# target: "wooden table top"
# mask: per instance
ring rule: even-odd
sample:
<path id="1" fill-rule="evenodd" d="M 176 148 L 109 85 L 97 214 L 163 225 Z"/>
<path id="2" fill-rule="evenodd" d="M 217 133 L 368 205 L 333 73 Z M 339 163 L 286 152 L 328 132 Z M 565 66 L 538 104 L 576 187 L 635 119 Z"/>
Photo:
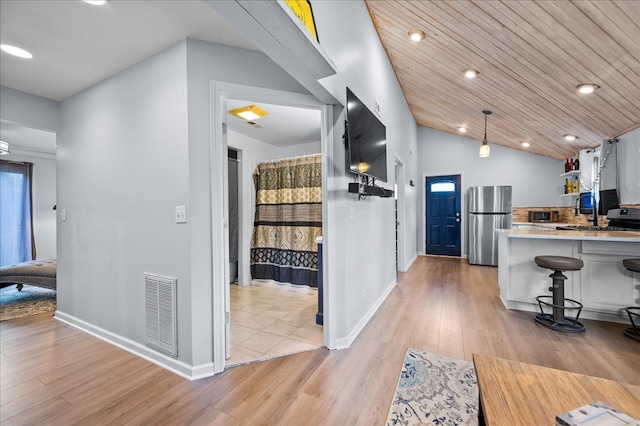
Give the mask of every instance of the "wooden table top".
<path id="1" fill-rule="evenodd" d="M 636 419 L 640 419 L 640 387 L 623 384 L 610 380 L 589 376 L 518 362 L 474 354 L 473 358 L 477 376 L 482 408 L 486 425 L 556 425 L 556 416 L 595 401 L 600 401 Z"/>

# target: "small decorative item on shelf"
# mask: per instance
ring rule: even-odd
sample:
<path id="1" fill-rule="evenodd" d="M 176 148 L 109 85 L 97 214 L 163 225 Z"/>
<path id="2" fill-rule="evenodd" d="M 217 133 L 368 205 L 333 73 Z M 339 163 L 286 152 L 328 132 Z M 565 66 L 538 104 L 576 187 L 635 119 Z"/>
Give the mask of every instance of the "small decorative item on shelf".
<path id="1" fill-rule="evenodd" d="M 572 171 L 578 171 L 579 169 L 579 161 L 577 157 L 574 161 L 574 159 L 572 159 L 566 158 L 564 167 L 565 171 L 565 173 Z"/>

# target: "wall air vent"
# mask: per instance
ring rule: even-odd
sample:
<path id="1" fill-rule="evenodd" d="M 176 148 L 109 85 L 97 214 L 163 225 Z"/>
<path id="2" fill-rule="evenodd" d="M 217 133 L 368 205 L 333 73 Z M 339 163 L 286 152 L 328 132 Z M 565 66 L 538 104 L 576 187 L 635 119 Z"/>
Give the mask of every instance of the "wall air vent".
<path id="1" fill-rule="evenodd" d="M 173 278 L 164 277 L 152 274 L 145 273 L 145 344 L 150 347 L 172 357 L 177 357 L 177 336 L 176 313 L 176 294 L 177 280 Z"/>

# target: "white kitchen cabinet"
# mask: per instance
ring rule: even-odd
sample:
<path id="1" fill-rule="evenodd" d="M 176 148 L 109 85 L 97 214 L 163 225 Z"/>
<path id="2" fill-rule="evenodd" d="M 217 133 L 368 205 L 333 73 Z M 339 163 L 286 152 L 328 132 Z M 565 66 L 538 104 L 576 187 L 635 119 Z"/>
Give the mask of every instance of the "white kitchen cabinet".
<path id="1" fill-rule="evenodd" d="M 553 271 L 535 265 L 534 257 L 540 255 L 548 255 L 574 257 L 578 256 L 579 243 L 572 240 L 553 240 L 541 238 L 510 238 L 508 233 L 501 232 L 498 236 L 498 278 L 500 289 L 500 297 L 507 308 L 536 311 L 538 307 L 535 297 L 541 295 L 552 295 L 548 288 L 553 284 L 549 276 Z M 565 282 L 565 297 L 574 299 L 576 295 L 574 290 L 579 284 L 579 275 L 574 272 L 568 271 L 564 273 L 568 278 Z"/>
<path id="2" fill-rule="evenodd" d="M 623 267 L 622 260 L 626 258 L 638 257 L 640 250 L 640 232 L 610 232 L 538 230 L 532 229 L 498 230 L 498 279 L 501 300 L 507 308 L 533 312 L 539 312 L 538 304 L 535 299 L 537 295 L 550 295 L 551 277 L 552 271 L 536 266 L 534 259 L 536 255 L 553 255 L 574 257 L 583 260 L 585 266 L 579 271 L 565 271 L 565 297 L 576 300 L 583 304 L 581 318 L 613 321 L 627 323 L 628 318 L 622 309 L 629 306 L 640 306 L 640 273 L 632 273 Z M 567 311 L 568 316 L 575 315 L 575 311 Z"/>
<path id="3" fill-rule="evenodd" d="M 626 270 L 622 264 L 622 260 L 632 255 L 581 254 L 580 258 L 585 263 L 580 272 L 580 299 L 584 306 L 584 309 L 614 314 L 621 314 L 623 308 L 640 304 L 640 286 L 637 279 L 631 271 Z"/>

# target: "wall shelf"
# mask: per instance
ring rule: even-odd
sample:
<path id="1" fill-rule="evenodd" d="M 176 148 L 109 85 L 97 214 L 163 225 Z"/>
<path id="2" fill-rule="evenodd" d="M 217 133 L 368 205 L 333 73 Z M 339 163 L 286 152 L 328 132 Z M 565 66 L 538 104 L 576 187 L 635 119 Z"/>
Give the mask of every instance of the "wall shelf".
<path id="1" fill-rule="evenodd" d="M 560 175 L 560 177 L 568 177 L 579 176 L 580 174 L 580 170 L 574 170 L 567 172 Z"/>

